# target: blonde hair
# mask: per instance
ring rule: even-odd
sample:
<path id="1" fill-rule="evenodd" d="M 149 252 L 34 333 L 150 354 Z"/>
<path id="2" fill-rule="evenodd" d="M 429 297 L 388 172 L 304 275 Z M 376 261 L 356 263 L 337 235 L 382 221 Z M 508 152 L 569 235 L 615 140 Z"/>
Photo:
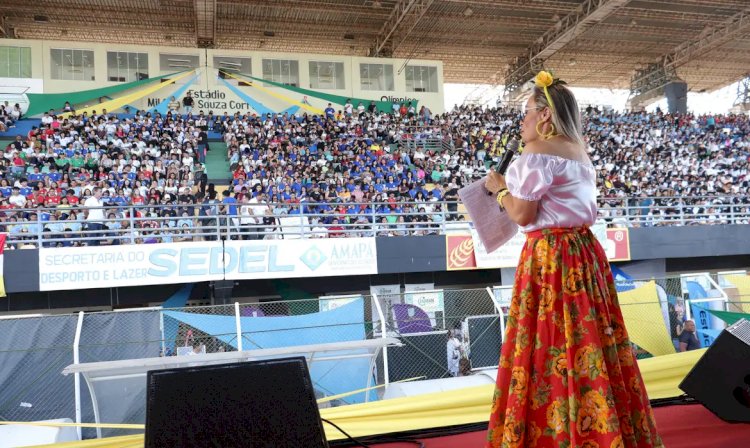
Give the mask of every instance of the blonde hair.
<path id="1" fill-rule="evenodd" d="M 533 96 L 536 106 L 540 109 L 545 108 L 549 108 L 551 115 L 551 120 L 558 135 L 562 135 L 572 140 L 582 146 L 585 146 L 581 122 L 581 117 L 577 102 L 572 92 L 565 85 L 561 80 L 556 80 L 546 89 L 553 104 L 549 104 L 547 96 L 543 87 L 535 86 L 533 89 Z"/>

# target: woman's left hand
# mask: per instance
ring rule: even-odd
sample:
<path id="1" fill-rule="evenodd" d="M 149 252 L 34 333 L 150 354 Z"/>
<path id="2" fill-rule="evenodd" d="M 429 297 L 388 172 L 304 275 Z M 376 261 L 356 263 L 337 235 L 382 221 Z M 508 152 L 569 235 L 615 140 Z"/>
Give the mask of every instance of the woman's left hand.
<path id="1" fill-rule="evenodd" d="M 485 187 L 489 192 L 493 194 L 497 194 L 501 190 L 507 188 L 506 182 L 504 176 L 494 171 L 490 171 L 485 182 Z"/>

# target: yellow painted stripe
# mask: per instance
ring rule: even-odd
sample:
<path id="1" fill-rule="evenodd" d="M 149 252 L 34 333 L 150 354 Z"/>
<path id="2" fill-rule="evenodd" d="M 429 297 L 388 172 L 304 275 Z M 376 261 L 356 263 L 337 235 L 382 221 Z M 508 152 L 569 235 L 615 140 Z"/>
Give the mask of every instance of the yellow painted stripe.
<path id="1" fill-rule="evenodd" d="M 154 85 L 149 86 L 137 91 L 124 96 L 120 97 L 89 107 L 74 111 L 78 115 L 86 112 L 90 114 L 95 110 L 107 109 L 112 111 L 120 108 L 130 103 L 148 95 L 174 83 L 194 73 L 193 69 L 169 80 L 165 82 L 158 82 Z M 63 118 L 67 118 L 73 114 L 69 112 L 59 115 Z"/>
<path id="2" fill-rule="evenodd" d="M 251 87 L 259 90 L 269 95 L 286 102 L 292 104 L 299 106 L 299 107 L 314 113 L 317 114 L 323 114 L 323 110 L 314 107 L 300 102 L 292 98 L 287 96 L 270 90 L 257 84 L 256 80 L 250 83 Z M 249 81 L 245 79 L 240 78 L 228 72 L 224 72 L 226 75 L 243 82 L 248 83 Z"/>

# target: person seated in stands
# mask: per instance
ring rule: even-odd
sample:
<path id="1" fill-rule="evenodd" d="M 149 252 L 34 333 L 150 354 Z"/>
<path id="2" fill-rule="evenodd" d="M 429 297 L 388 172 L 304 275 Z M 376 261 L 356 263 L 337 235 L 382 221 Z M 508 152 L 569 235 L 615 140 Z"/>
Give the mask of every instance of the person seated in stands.
<path id="1" fill-rule="evenodd" d="M 340 223 L 339 218 L 332 218 L 331 224 L 328 228 L 328 238 L 340 238 L 345 237 L 344 227 Z"/>
<path id="2" fill-rule="evenodd" d="M 701 344 L 699 340 L 696 335 L 696 328 L 694 320 L 686 320 L 683 327 L 682 331 L 678 338 L 679 346 L 679 351 L 682 352 L 695 350 L 701 348 Z"/>

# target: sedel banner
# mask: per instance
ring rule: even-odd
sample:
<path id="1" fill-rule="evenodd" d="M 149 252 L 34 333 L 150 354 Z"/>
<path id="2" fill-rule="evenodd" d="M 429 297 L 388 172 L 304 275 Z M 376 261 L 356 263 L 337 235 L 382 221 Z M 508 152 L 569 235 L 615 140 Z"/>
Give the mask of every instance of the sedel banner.
<path id="1" fill-rule="evenodd" d="M 261 279 L 361 275 L 377 274 L 377 255 L 375 238 L 336 238 L 332 239 L 232 241 L 225 241 L 226 253 L 238 256 L 235 261 L 230 260 L 226 267 L 226 280 Z"/>
<path id="2" fill-rule="evenodd" d="M 280 240 L 195 242 L 67 248 L 42 248 L 39 256 L 40 290 L 45 291 L 184 283 L 217 280 L 263 279 L 377 274 L 376 244 L 374 238 L 342 238 L 321 240 Z"/>

